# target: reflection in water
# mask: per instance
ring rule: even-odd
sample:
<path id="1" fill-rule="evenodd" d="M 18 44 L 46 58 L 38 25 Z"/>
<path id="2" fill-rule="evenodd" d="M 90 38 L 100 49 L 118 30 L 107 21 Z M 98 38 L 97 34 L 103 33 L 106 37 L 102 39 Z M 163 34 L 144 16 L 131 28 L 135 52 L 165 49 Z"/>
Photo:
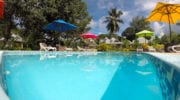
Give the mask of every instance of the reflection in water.
<path id="1" fill-rule="evenodd" d="M 5 71 L 5 74 L 8 75 L 10 74 L 10 71 L 6 70 L 8 71 Z"/>
<path id="2" fill-rule="evenodd" d="M 148 64 L 148 60 L 144 58 L 145 59 L 140 60 L 138 64 L 138 66 L 141 66 L 142 67 Z"/>
<path id="3" fill-rule="evenodd" d="M 143 75 L 147 75 L 152 74 L 152 72 L 148 72 L 140 71 L 136 70 L 135 72 L 137 72 L 139 74 Z"/>
<path id="4" fill-rule="evenodd" d="M 96 67 L 94 66 L 86 66 L 82 68 L 82 70 L 87 72 L 91 72 L 96 70 Z"/>
<path id="5" fill-rule="evenodd" d="M 161 94 L 159 90 L 159 87 L 155 85 L 148 85 L 147 87 L 154 93 L 158 94 L 157 95 Z"/>
<path id="6" fill-rule="evenodd" d="M 51 59 L 52 58 L 56 58 L 57 54 L 55 53 L 50 53 L 44 52 L 46 53 L 41 53 L 40 56 L 40 60 Z"/>

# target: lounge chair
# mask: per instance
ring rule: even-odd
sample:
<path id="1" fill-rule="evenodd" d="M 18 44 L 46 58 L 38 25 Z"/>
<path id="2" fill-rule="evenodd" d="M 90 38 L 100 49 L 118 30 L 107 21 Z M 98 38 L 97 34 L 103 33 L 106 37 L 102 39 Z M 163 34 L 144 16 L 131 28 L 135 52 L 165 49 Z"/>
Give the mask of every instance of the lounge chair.
<path id="1" fill-rule="evenodd" d="M 68 51 L 74 51 L 72 50 L 74 49 L 70 48 L 65 47 L 65 50 Z"/>
<path id="2" fill-rule="evenodd" d="M 156 52 L 156 49 L 151 46 L 148 46 L 148 51 L 151 52 Z"/>
<path id="3" fill-rule="evenodd" d="M 180 53 L 180 43 L 179 45 L 174 45 L 167 48 L 169 49 L 176 53 Z"/>
<path id="4" fill-rule="evenodd" d="M 85 51 L 92 52 L 96 52 L 98 50 L 93 48 L 86 49 L 82 48 L 78 46 L 77 45 L 78 51 Z"/>
<path id="5" fill-rule="evenodd" d="M 56 47 L 48 46 L 47 47 L 46 43 L 39 43 L 40 47 L 40 50 L 49 51 L 56 51 Z"/>
<path id="6" fill-rule="evenodd" d="M 85 51 L 87 50 L 78 46 L 77 47 L 78 51 Z"/>
<path id="7" fill-rule="evenodd" d="M 137 49 L 136 47 L 136 51 L 139 52 L 143 52 L 143 48 L 138 47 Z"/>

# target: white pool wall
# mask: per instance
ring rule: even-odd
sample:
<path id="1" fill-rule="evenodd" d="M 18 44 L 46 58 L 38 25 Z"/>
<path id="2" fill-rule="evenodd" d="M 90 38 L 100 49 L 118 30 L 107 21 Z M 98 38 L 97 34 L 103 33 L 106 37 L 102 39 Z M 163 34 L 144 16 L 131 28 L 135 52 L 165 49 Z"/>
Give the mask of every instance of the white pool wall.
<path id="1" fill-rule="evenodd" d="M 2 59 L 3 51 L 0 51 L 0 100 L 9 100 L 9 99 L 4 90 L 2 87 L 2 83 L 1 85 L 2 81 L 2 74 L 3 76 L 2 69 Z"/>
<path id="2" fill-rule="evenodd" d="M 180 100 L 180 54 L 172 53 L 146 53 L 151 55 L 151 61 L 155 64 L 158 76 L 161 81 L 160 80 L 160 85 L 162 88 L 162 94 L 165 100 Z"/>

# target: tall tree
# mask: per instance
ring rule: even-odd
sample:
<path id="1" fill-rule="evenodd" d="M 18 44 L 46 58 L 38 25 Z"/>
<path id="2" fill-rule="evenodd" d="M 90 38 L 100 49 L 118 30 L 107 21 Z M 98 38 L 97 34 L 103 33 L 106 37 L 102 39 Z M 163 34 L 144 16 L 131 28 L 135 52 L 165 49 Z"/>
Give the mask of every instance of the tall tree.
<path id="1" fill-rule="evenodd" d="M 0 34 L 1 38 L 2 38 L 4 39 L 0 48 L 3 49 L 5 49 L 5 47 L 10 39 L 11 39 L 11 30 L 16 28 L 16 25 L 15 20 L 12 19 L 15 19 L 14 13 L 17 12 L 18 8 L 19 10 L 19 5 L 18 1 L 20 0 L 15 1 L 9 0 L 7 0 L 3 3 L 5 3 L 4 6 L 5 4 L 4 9 L 4 18 L 0 20 Z"/>
<path id="2" fill-rule="evenodd" d="M 2 28 L 7 26 L 7 34 L 10 34 L 12 29 L 20 27 L 21 32 L 20 34 L 23 38 L 28 46 L 33 49 L 38 49 L 38 42 L 44 40 L 53 41 L 54 44 L 58 42 L 60 36 L 63 38 L 69 39 L 73 39 L 77 37 L 79 35 L 76 35 L 91 29 L 87 27 L 86 27 L 89 23 L 91 19 L 87 11 L 87 7 L 85 3 L 83 1 L 79 0 L 70 0 L 72 1 L 66 0 L 14 0 L 6 0 L 5 11 L 5 15 L 3 21 L 1 21 L 3 27 L 0 27 L 1 29 L 5 31 L 6 30 Z M 62 19 L 77 26 L 79 28 L 78 29 L 71 31 L 66 32 L 71 34 L 60 34 L 60 33 L 52 31 L 53 32 L 45 31 L 44 32 L 43 27 L 49 23 L 57 19 Z M 6 22 L 8 25 L 5 26 Z M 70 33 L 75 33 L 73 34 Z"/>
<path id="3" fill-rule="evenodd" d="M 143 17 L 136 16 L 138 17 L 134 17 L 132 20 L 132 22 L 130 22 L 130 27 L 133 27 L 134 29 L 135 34 L 136 33 L 142 31 L 143 30 L 147 30 L 152 31 L 152 28 L 150 26 L 150 22 L 146 21 L 146 18 L 142 16 Z"/>
<path id="4" fill-rule="evenodd" d="M 130 23 L 130 26 L 126 29 L 125 30 L 124 32 L 123 30 L 122 36 L 126 36 L 127 38 L 127 39 L 131 40 L 131 41 L 135 39 L 135 35 L 138 31 L 139 32 L 143 30 L 147 30 L 152 31 L 152 28 L 150 27 L 150 23 L 146 21 L 145 17 L 141 17 L 137 16 L 138 17 L 134 17 Z"/>
<path id="5" fill-rule="evenodd" d="M 119 31 L 120 27 L 119 24 L 124 22 L 123 21 L 121 18 L 120 18 L 123 13 L 122 12 L 122 11 L 115 9 L 117 8 L 113 8 L 109 11 L 108 12 L 108 16 L 106 16 L 106 20 L 103 22 L 107 23 L 107 26 L 106 27 L 109 32 L 109 34 L 113 34 L 118 31 Z"/>
<path id="6" fill-rule="evenodd" d="M 126 30 L 122 32 L 122 36 L 125 37 L 127 37 L 125 38 L 131 41 L 133 41 L 135 39 L 135 35 L 134 32 L 135 34 L 134 29 L 133 27 L 129 27 L 125 29 Z"/>

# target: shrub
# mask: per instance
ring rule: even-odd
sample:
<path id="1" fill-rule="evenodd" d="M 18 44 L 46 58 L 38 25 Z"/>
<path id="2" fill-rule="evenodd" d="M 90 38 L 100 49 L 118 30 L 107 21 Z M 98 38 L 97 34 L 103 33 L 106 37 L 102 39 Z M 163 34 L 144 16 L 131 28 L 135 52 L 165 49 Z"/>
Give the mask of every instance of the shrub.
<path id="1" fill-rule="evenodd" d="M 148 51 L 148 45 L 149 44 L 143 43 L 141 44 L 144 51 Z"/>
<path id="2" fill-rule="evenodd" d="M 128 51 L 136 51 L 136 48 L 132 47 L 127 48 L 130 50 Z"/>
<path id="3" fill-rule="evenodd" d="M 122 41 L 123 42 L 123 46 L 124 48 L 128 48 L 130 44 L 130 43 L 127 39 Z"/>
<path id="4" fill-rule="evenodd" d="M 130 50 L 127 48 L 123 48 L 121 49 L 120 50 L 120 51 L 127 52 Z"/>
<path id="5" fill-rule="evenodd" d="M 165 46 L 163 45 L 165 44 L 154 44 L 153 46 L 156 50 L 160 52 L 163 51 L 164 51 Z"/>
<path id="6" fill-rule="evenodd" d="M 31 51 L 33 49 L 29 48 L 24 48 L 21 50 L 26 50 Z"/>
<path id="7" fill-rule="evenodd" d="M 97 47 L 98 52 L 99 51 L 110 51 L 111 50 L 111 46 L 107 44 L 103 43 L 101 44 Z"/>

